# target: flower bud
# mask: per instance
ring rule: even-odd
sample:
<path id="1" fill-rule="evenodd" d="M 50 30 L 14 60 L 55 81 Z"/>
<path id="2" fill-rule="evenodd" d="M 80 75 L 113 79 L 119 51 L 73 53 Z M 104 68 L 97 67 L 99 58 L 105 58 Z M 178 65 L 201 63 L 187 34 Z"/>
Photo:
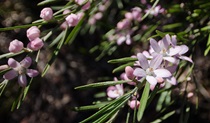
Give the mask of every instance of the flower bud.
<path id="1" fill-rule="evenodd" d="M 129 104 L 130 108 L 133 109 L 138 108 L 140 104 L 141 103 L 137 100 L 131 100 Z"/>
<path id="2" fill-rule="evenodd" d="M 16 39 L 11 42 L 10 43 L 9 47 L 9 51 L 15 53 L 20 52 L 24 47 L 23 48 L 23 43 L 20 41 Z"/>
<path id="3" fill-rule="evenodd" d="M 29 42 L 27 46 L 28 48 L 34 51 L 36 51 L 42 48 L 44 44 L 42 40 L 40 38 L 36 38 L 35 40 Z"/>
<path id="4" fill-rule="evenodd" d="M 78 15 L 75 14 L 71 14 L 67 16 L 66 19 L 67 24 L 68 22 L 69 27 L 76 26 L 78 24 L 79 20 L 79 19 Z"/>
<path id="5" fill-rule="evenodd" d="M 37 28 L 39 27 L 34 26 L 30 27 L 27 31 L 27 36 L 30 41 L 31 41 L 39 37 L 40 35 L 40 30 Z"/>
<path id="6" fill-rule="evenodd" d="M 47 8 L 42 9 L 40 15 L 40 17 L 46 21 L 48 21 L 52 19 L 53 17 L 53 12 L 51 8 L 47 7 Z"/>
<path id="7" fill-rule="evenodd" d="M 117 28 L 120 29 L 125 29 L 129 27 L 130 25 L 130 21 L 127 19 L 123 19 L 123 20 L 117 23 Z"/>
<path id="8" fill-rule="evenodd" d="M 129 66 L 126 66 L 125 71 L 125 72 L 128 78 L 132 80 L 134 78 L 133 71 L 134 73 L 134 69 L 131 67 Z"/>
<path id="9" fill-rule="evenodd" d="M 126 14 L 125 12 L 125 18 L 129 19 L 130 20 L 134 19 L 133 18 L 133 16 L 131 12 L 127 12 Z"/>
<path id="10" fill-rule="evenodd" d="M 90 7 L 90 2 L 88 1 L 83 7 L 82 5 L 82 10 L 88 10 Z"/>

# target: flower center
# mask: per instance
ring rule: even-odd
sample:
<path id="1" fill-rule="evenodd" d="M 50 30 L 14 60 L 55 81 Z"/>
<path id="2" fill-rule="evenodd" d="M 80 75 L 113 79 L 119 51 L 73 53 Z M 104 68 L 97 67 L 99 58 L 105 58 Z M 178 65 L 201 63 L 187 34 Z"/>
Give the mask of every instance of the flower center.
<path id="1" fill-rule="evenodd" d="M 153 75 L 153 73 L 154 69 L 152 68 L 147 68 L 146 72 L 148 76 L 149 75 Z"/>
<path id="2" fill-rule="evenodd" d="M 18 70 L 18 74 L 25 74 L 26 72 L 26 68 L 25 68 L 21 66 Z"/>

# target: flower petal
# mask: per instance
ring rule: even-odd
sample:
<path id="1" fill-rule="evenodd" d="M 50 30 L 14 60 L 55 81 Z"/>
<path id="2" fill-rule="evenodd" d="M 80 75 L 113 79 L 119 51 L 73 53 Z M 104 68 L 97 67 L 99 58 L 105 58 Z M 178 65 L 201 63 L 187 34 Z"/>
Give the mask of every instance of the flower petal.
<path id="1" fill-rule="evenodd" d="M 178 53 L 181 55 L 186 53 L 189 49 L 186 45 L 181 45 L 180 48 L 181 46 L 181 51 Z"/>
<path id="2" fill-rule="evenodd" d="M 178 63 L 179 61 L 179 60 L 173 57 L 169 57 L 171 56 L 167 57 L 163 57 L 163 59 L 168 61 L 174 64 Z"/>
<path id="3" fill-rule="evenodd" d="M 171 41 L 169 34 L 165 35 L 165 36 L 162 40 L 164 48 L 167 49 L 168 49 L 169 45 L 169 41 L 170 43 Z"/>
<path id="4" fill-rule="evenodd" d="M 133 75 L 137 76 L 138 77 L 145 77 L 146 75 L 146 74 L 145 70 L 144 70 L 140 68 L 136 68 L 133 73 Z"/>
<path id="5" fill-rule="evenodd" d="M 148 60 L 147 59 L 142 53 L 138 53 L 137 56 L 139 63 L 140 61 L 140 65 L 145 71 L 148 67 L 149 68 Z"/>
<path id="6" fill-rule="evenodd" d="M 155 40 L 151 38 L 150 41 L 150 45 L 153 49 L 153 50 L 158 53 L 162 50 L 161 49 L 159 45 L 156 41 L 157 40 Z"/>
<path id="7" fill-rule="evenodd" d="M 25 74 L 22 74 L 18 76 L 18 82 L 21 87 L 25 87 L 27 84 L 27 79 Z"/>
<path id="8" fill-rule="evenodd" d="M 156 85 L 157 83 L 157 79 L 156 81 L 155 77 L 151 76 L 146 76 L 146 80 L 152 85 Z"/>
<path id="9" fill-rule="evenodd" d="M 8 65 L 13 68 L 18 68 L 20 65 L 20 63 L 15 60 L 16 59 L 10 58 L 8 60 Z"/>
<path id="10" fill-rule="evenodd" d="M 31 67 L 30 66 L 32 62 L 32 59 L 30 57 L 26 57 L 20 62 L 21 66 L 23 66 L 25 68 Z"/>
<path id="11" fill-rule="evenodd" d="M 171 38 L 171 43 L 173 47 L 177 45 L 176 35 L 173 35 Z"/>
<path id="12" fill-rule="evenodd" d="M 150 67 L 154 69 L 154 70 L 158 68 L 162 62 L 163 57 L 161 57 L 163 56 L 159 54 L 155 56 L 154 57 L 151 61 L 150 63 Z"/>
<path id="13" fill-rule="evenodd" d="M 167 51 L 169 52 L 167 52 L 169 56 L 173 56 L 179 54 L 181 50 L 181 47 L 179 46 L 174 46 L 176 47 L 172 47 Z"/>
<path id="14" fill-rule="evenodd" d="M 193 63 L 192 59 L 186 56 L 179 56 L 180 59 L 188 61 L 192 63 Z"/>
<path id="15" fill-rule="evenodd" d="M 3 77 L 5 79 L 10 80 L 18 76 L 18 75 L 17 71 L 16 71 L 12 69 L 12 70 L 9 71 L 4 74 Z"/>
<path id="16" fill-rule="evenodd" d="M 177 83 L 176 79 L 173 75 L 172 77 L 166 79 L 166 81 L 172 84 L 172 85 L 176 85 Z"/>
<path id="17" fill-rule="evenodd" d="M 38 75 L 40 73 L 36 70 L 32 69 L 27 69 L 26 72 L 29 77 L 34 77 Z"/>
<path id="18" fill-rule="evenodd" d="M 169 77 L 173 74 L 169 73 L 171 72 L 166 69 L 157 69 L 155 70 L 154 71 L 154 72 L 157 77 L 161 77 L 166 78 L 164 77 Z"/>

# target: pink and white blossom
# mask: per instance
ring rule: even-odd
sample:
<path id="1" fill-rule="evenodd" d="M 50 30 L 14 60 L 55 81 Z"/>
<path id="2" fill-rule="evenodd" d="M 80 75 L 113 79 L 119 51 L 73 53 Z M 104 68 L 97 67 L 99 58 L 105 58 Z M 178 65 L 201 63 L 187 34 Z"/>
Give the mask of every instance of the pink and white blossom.
<path id="1" fill-rule="evenodd" d="M 30 77 L 34 77 L 38 75 L 40 73 L 36 70 L 32 69 L 27 69 L 31 66 L 32 60 L 30 57 L 25 57 L 21 62 L 17 62 L 15 59 L 11 58 L 9 58 L 8 62 L 8 66 L 12 68 L 13 69 L 7 72 L 3 75 L 3 78 L 7 80 L 11 80 L 15 78 L 16 77 L 18 77 L 18 82 L 21 87 L 25 87 L 27 84 L 27 80 L 26 75 L 28 75 Z"/>
<path id="2" fill-rule="evenodd" d="M 118 85 L 108 87 L 107 90 L 107 96 L 113 99 L 118 98 L 124 94 L 123 85 L 122 84 L 118 84 Z"/>
<path id="3" fill-rule="evenodd" d="M 141 53 L 138 53 L 137 56 L 138 60 L 140 63 L 141 68 L 137 68 L 135 69 L 133 74 L 138 77 L 145 77 L 148 82 L 152 85 L 156 85 L 158 81 L 156 78 L 156 77 L 160 77 L 165 78 L 170 77 L 172 74 L 167 69 L 159 68 L 161 63 L 162 63 L 162 59 L 161 55 L 156 55 L 149 63 L 146 57 Z"/>

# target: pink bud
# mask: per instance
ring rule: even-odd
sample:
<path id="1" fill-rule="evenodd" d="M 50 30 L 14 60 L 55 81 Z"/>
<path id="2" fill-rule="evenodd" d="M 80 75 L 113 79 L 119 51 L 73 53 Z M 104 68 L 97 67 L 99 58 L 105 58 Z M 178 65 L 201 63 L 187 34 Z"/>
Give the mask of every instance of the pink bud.
<path id="1" fill-rule="evenodd" d="M 31 41 L 39 37 L 40 35 L 40 30 L 37 28 L 39 27 L 34 26 L 30 27 L 27 31 L 27 36 L 30 41 Z"/>
<path id="2" fill-rule="evenodd" d="M 69 13 L 72 12 L 68 9 L 64 10 L 63 13 L 64 15 Z"/>
<path id="3" fill-rule="evenodd" d="M 76 26 L 78 24 L 79 20 L 79 19 L 78 15 L 71 13 L 73 14 L 68 15 L 66 18 L 66 22 L 68 23 L 69 27 Z"/>
<path id="4" fill-rule="evenodd" d="M 27 46 L 28 48 L 34 51 L 36 51 L 42 48 L 44 44 L 42 40 L 40 38 L 36 38 L 35 40 L 29 42 Z"/>
<path id="5" fill-rule="evenodd" d="M 88 10 L 90 7 L 90 2 L 87 2 L 82 8 L 82 10 Z"/>
<path id="6" fill-rule="evenodd" d="M 7 65 L 0 65 L 0 71 L 2 71 L 10 67 Z"/>
<path id="7" fill-rule="evenodd" d="M 134 20 L 141 21 L 141 12 L 142 12 L 141 8 L 137 7 L 136 7 L 132 9 L 132 15 Z"/>
<path id="8" fill-rule="evenodd" d="M 117 28 L 120 29 L 124 29 L 129 27 L 130 25 L 130 21 L 127 19 L 123 19 L 123 20 L 117 23 Z"/>
<path id="9" fill-rule="evenodd" d="M 16 39 L 11 42 L 10 43 L 9 47 L 9 51 L 15 53 L 20 52 L 23 48 L 23 43 L 20 41 Z"/>
<path id="10" fill-rule="evenodd" d="M 75 1 L 77 4 L 81 5 L 86 1 L 84 0 L 75 0 Z"/>
<path id="11" fill-rule="evenodd" d="M 141 103 L 137 100 L 131 100 L 129 104 L 130 108 L 133 109 L 138 108 L 140 104 Z"/>
<path id="12" fill-rule="evenodd" d="M 103 16 L 101 12 L 99 12 L 95 14 L 94 17 L 96 20 L 100 20 L 102 17 Z"/>
<path id="13" fill-rule="evenodd" d="M 40 15 L 40 17 L 46 21 L 48 21 L 52 19 L 53 17 L 53 12 L 51 8 L 47 7 L 47 8 L 42 9 Z"/>
<path id="14" fill-rule="evenodd" d="M 64 30 L 69 27 L 68 26 L 68 25 L 66 21 L 64 22 L 60 25 L 60 27 L 63 31 Z"/>
<path id="15" fill-rule="evenodd" d="M 125 18 L 129 19 L 130 20 L 134 19 L 133 18 L 133 16 L 131 12 L 127 12 L 126 14 L 125 12 Z"/>
<path id="16" fill-rule="evenodd" d="M 132 80 L 134 78 L 133 71 L 134 73 L 134 69 L 131 67 L 129 66 L 126 66 L 125 71 L 125 72 L 128 78 Z"/>

